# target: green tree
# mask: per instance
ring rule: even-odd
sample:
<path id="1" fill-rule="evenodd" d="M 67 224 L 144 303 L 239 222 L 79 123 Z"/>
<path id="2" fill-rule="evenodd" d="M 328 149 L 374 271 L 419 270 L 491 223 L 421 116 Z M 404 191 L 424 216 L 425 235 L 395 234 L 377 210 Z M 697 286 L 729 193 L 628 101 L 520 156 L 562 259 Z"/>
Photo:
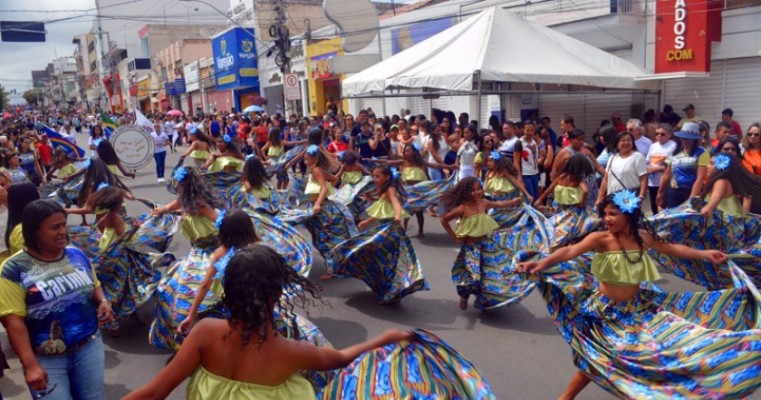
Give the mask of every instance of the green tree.
<path id="1" fill-rule="evenodd" d="M 0 86 L 0 110 L 4 110 L 9 104 L 9 94 L 1 84 Z"/>
<path id="2" fill-rule="evenodd" d="M 35 88 L 25 91 L 22 95 L 22 96 L 26 101 L 29 105 L 37 105 L 38 102 L 40 98 L 40 93 L 39 89 Z"/>

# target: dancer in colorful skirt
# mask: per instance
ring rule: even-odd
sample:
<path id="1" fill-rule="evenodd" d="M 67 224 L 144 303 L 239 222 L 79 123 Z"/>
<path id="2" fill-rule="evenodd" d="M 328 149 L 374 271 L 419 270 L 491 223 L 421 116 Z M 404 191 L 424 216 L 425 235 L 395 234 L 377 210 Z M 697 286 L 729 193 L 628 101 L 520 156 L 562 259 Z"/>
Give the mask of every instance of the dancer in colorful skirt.
<path id="1" fill-rule="evenodd" d="M 366 210 L 367 202 L 364 195 L 373 189 L 369 184 L 372 178 L 368 176 L 373 175 L 360 163 L 361 157 L 355 151 L 347 150 L 339 157 L 342 164 L 336 176 L 339 180 L 341 184 L 338 191 L 333 198 L 347 206 L 355 218 L 355 223 L 359 220 Z"/>
<path id="2" fill-rule="evenodd" d="M 190 167 L 180 167 L 175 172 L 173 178 L 178 184 L 179 198 L 153 211 L 156 216 L 177 211 L 182 211 L 181 227 L 182 233 L 190 241 L 192 249 L 186 257 L 177 261 L 166 273 L 159 284 L 156 292 L 157 304 L 149 335 L 149 342 L 155 346 L 172 350 L 176 350 L 179 346 L 174 337 L 175 327 L 185 318 L 192 304 L 189 298 L 197 290 L 206 274 L 212 253 L 218 246 L 217 229 L 215 223 L 218 215 L 216 209 L 223 208 L 224 204 L 218 198 L 197 171 Z M 199 307 L 200 311 L 215 303 L 216 299 L 209 295 Z"/>
<path id="3" fill-rule="evenodd" d="M 268 178 L 266 170 L 261 160 L 253 154 L 246 157 L 241 178 L 241 185 L 233 185 L 228 188 L 227 192 L 224 196 L 228 201 L 228 208 L 232 209 L 237 208 L 249 208 L 257 212 L 267 214 L 273 216 L 279 212 L 280 206 L 280 200 L 277 192 L 271 189 L 268 184 Z"/>
<path id="4" fill-rule="evenodd" d="M 508 158 L 497 151 L 491 151 L 488 155 L 486 163 L 488 170 L 485 175 L 484 186 L 484 191 L 486 198 L 492 201 L 505 201 L 520 198 L 522 193 L 530 203 L 532 201 L 512 162 Z M 502 228 L 513 227 L 521 216 L 509 209 L 491 208 L 488 212 L 490 217 Z"/>
<path id="5" fill-rule="evenodd" d="M 209 160 L 211 153 L 216 147 L 214 142 L 211 138 L 201 131 L 194 127 L 193 127 L 188 130 L 188 136 L 191 142 L 189 149 L 180 156 L 183 158 L 190 156 L 193 161 L 195 169 L 200 169 Z"/>
<path id="6" fill-rule="evenodd" d="M 262 148 L 261 151 L 263 155 L 264 161 L 271 163 L 273 165 L 280 165 L 280 159 L 286 156 L 284 152 L 286 146 L 292 146 L 305 143 L 307 141 L 289 141 L 281 139 L 281 129 L 277 127 L 273 127 L 269 129 L 268 140 Z M 277 190 L 283 190 L 287 189 L 289 181 L 288 176 L 287 169 L 283 168 L 279 168 L 274 171 L 277 179 Z"/>
<path id="7" fill-rule="evenodd" d="M 77 214 L 82 215 L 83 226 L 86 225 L 85 215 L 90 214 L 95 214 L 96 218 L 99 218 L 97 211 L 90 200 L 90 196 L 94 193 L 99 185 L 103 183 L 121 189 L 125 192 L 124 197 L 130 200 L 135 200 L 128 187 L 122 183 L 120 179 L 112 172 L 108 165 L 101 158 L 91 158 L 85 161 L 84 168 L 79 172 L 84 171 L 84 178 L 77 197 L 76 207 L 70 207 L 66 209 L 67 214 Z M 126 220 L 126 208 L 122 208 L 122 212 Z M 87 253 L 86 245 L 79 248 Z"/>
<path id="8" fill-rule="evenodd" d="M 408 398 L 413 395 L 442 398 L 493 398 L 486 383 L 474 367 L 444 343 L 422 332 L 417 334 L 392 330 L 370 340 L 342 350 L 336 350 L 328 346 L 319 347 L 305 342 L 286 338 L 275 326 L 277 304 L 284 301 L 286 311 L 297 305 L 304 306 L 308 303 L 307 293 L 319 299 L 315 285 L 294 273 L 276 252 L 263 246 L 255 245 L 239 251 L 230 261 L 223 279 L 224 299 L 227 316 L 224 320 L 207 318 L 199 322 L 193 329 L 175 358 L 149 383 L 130 394 L 124 399 L 164 398 L 187 377 L 192 377 L 187 389 L 187 398 L 194 400 L 212 397 L 220 399 L 247 398 L 288 399 L 315 399 L 313 388 L 300 372 L 306 370 L 327 371 L 345 367 L 354 361 L 352 368 L 339 378 L 340 382 L 325 389 L 338 395 L 345 388 L 345 398 L 370 398 L 383 392 L 390 398 Z M 417 372 L 389 387 L 387 366 L 394 366 L 396 370 Z M 301 287 L 303 291 L 285 298 L 284 293 L 291 287 Z M 364 375 L 359 386 L 355 377 L 358 371 L 368 371 L 370 375 Z M 289 325 L 295 324 L 295 313 L 285 317 Z M 245 371 L 244 375 L 231 373 L 230 366 L 237 371 Z M 378 352 L 364 353 L 377 348 L 383 352 L 383 359 Z M 409 343 L 417 337 L 421 342 Z"/>
<path id="9" fill-rule="evenodd" d="M 623 191 L 605 197 L 602 207 L 607 232 L 594 232 L 577 244 L 562 248 L 539 261 L 525 261 L 517 265 L 517 270 L 538 273 L 556 264 L 553 268 L 534 277 L 539 283 L 557 328 L 572 348 L 574 362 L 580 369 L 561 398 L 573 399 L 591 380 L 616 396 L 628 398 L 741 398 L 750 394 L 761 384 L 761 376 L 758 371 L 761 354 L 761 296 L 744 274 L 729 263 L 735 275 L 735 288 L 722 291 L 699 293 L 664 293 L 651 286 L 660 276 L 647 252 L 648 248 L 680 258 L 702 259 L 718 265 L 727 262 L 726 255 L 716 250 L 697 250 L 681 245 L 662 242 L 643 221 L 639 198 L 631 192 Z M 596 252 L 591 264 L 593 280 L 567 261 L 591 251 Z"/>
<path id="10" fill-rule="evenodd" d="M 522 290 L 530 286 L 520 284 L 520 276 L 512 282 L 505 280 L 505 269 L 510 268 L 511 261 L 501 243 L 500 236 L 508 233 L 505 231 L 497 231 L 499 226 L 486 212 L 491 208 L 506 208 L 521 203 L 521 198 L 496 202 L 484 198 L 484 191 L 476 177 L 465 177 L 442 198 L 447 212 L 441 219 L 442 225 L 451 238 L 462 246 L 452 268 L 452 281 L 456 284 L 457 292 L 460 298 L 459 306 L 463 310 L 467 309 L 469 296 L 474 295 L 476 299 L 474 305 L 479 309 L 493 309 L 519 300 L 530 292 Z M 451 228 L 450 221 L 460 218 L 459 224 L 455 230 Z"/>
<path id="11" fill-rule="evenodd" d="M 380 304 L 397 303 L 405 296 L 420 290 L 429 290 L 423 274 L 419 261 L 411 242 L 401 227 L 402 219 L 410 216 L 402 207 L 403 189 L 400 182 L 401 173 L 393 167 L 378 166 L 373 169 L 373 176 L 378 198 L 367 211 L 369 217 L 358 224 L 360 228 L 365 228 L 377 221 L 381 224 L 377 227 L 362 233 L 336 246 L 327 260 L 327 269 L 336 275 L 358 278 L 365 282 L 377 296 Z"/>
<path id="12" fill-rule="evenodd" d="M 211 154 L 211 155 L 204 165 L 203 168 L 208 170 L 208 172 L 233 172 L 240 171 L 243 164 L 244 157 L 234 140 L 230 135 L 226 134 L 216 139 L 216 143 L 217 151 Z"/>
<path id="13" fill-rule="evenodd" d="M 590 233 L 600 229 L 600 220 L 594 211 L 587 207 L 589 194 L 589 189 L 586 182 L 587 177 L 595 173 L 585 155 L 577 154 L 568 159 L 560 170 L 559 175 L 535 202 L 537 208 L 541 207 L 547 197 L 551 194 L 553 195 L 553 205 L 548 211 L 547 230 L 553 234 L 549 249 L 543 250 L 551 252 L 558 248 L 571 244 L 580 240 Z"/>

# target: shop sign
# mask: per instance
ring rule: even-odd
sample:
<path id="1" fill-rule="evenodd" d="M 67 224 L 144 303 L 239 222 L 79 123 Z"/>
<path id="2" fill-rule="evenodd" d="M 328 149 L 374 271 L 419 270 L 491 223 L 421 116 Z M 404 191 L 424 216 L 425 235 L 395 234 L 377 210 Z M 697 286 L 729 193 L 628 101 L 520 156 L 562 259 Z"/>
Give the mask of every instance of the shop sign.
<path id="1" fill-rule="evenodd" d="M 710 72 L 710 59 L 711 41 L 720 39 L 721 29 L 721 3 L 714 0 L 657 0 L 656 13 L 655 73 L 684 72 Z"/>
<path id="2" fill-rule="evenodd" d="M 144 79 L 146 80 L 139 81 L 137 84 L 137 92 L 136 96 L 139 98 L 143 98 L 149 96 L 150 94 L 151 81 L 148 79 Z"/>
<path id="3" fill-rule="evenodd" d="M 216 85 L 218 90 L 236 89 L 237 88 L 259 86 L 255 41 L 253 37 L 254 30 L 250 28 L 233 28 L 215 37 L 212 41 Z"/>

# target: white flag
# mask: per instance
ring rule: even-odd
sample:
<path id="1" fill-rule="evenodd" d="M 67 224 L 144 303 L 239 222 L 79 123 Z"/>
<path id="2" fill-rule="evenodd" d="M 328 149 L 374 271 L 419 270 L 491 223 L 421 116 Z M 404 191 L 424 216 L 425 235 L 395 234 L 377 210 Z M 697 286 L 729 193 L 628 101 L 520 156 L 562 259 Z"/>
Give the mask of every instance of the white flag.
<path id="1" fill-rule="evenodd" d="M 142 127 L 148 132 L 152 132 L 154 124 L 146 117 L 143 115 L 139 109 L 135 108 L 136 121 L 137 125 L 138 125 Z"/>

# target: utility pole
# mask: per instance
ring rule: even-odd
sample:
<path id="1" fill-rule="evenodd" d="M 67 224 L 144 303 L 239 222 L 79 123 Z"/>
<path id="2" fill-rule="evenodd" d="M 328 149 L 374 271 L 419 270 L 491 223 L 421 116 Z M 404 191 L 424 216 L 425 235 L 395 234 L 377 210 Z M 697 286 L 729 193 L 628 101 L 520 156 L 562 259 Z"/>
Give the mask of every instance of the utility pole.
<path id="1" fill-rule="evenodd" d="M 276 63 L 280 68 L 282 75 L 283 87 L 285 88 L 285 75 L 290 73 L 290 55 L 291 45 L 289 29 L 286 25 L 287 17 L 286 6 L 284 0 L 273 0 L 273 10 L 275 14 L 273 23 L 269 29 L 270 36 L 275 39 L 275 48 L 276 52 L 275 59 Z M 285 99 L 285 89 L 283 91 L 283 97 L 284 111 L 286 118 L 290 113 L 293 108 L 289 101 Z"/>

